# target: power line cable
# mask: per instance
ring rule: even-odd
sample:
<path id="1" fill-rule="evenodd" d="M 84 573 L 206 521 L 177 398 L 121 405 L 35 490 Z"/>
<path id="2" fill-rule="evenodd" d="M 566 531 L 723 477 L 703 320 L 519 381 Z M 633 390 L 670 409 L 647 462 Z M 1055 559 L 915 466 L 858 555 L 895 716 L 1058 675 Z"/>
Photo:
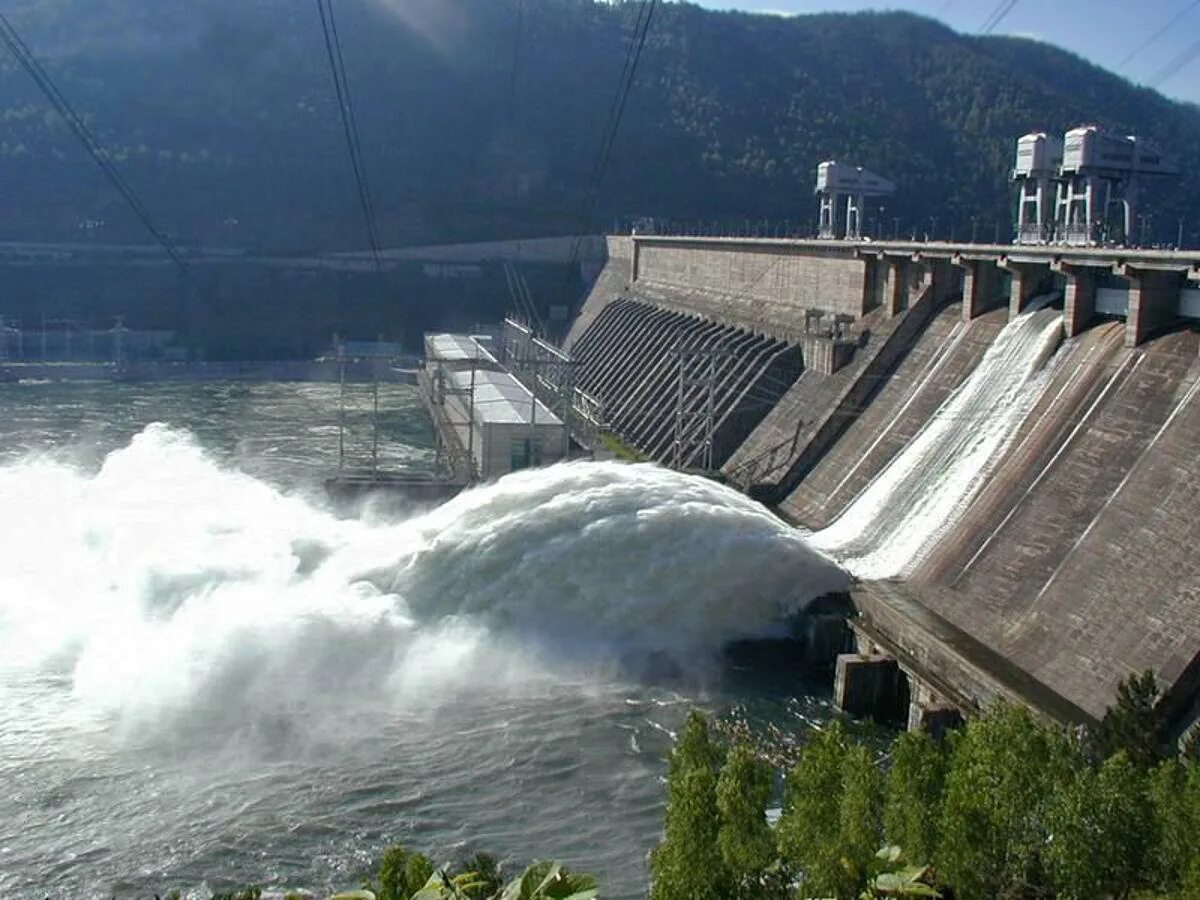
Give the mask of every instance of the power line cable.
<path id="1" fill-rule="evenodd" d="M 515 119 L 516 115 L 518 80 L 520 69 L 520 57 L 524 34 L 525 0 L 517 0 L 513 50 L 510 71 L 509 112 L 509 121 L 510 127 Z"/>
<path id="2" fill-rule="evenodd" d="M 1157 88 L 1170 79 L 1200 55 L 1200 40 L 1197 40 L 1174 58 L 1149 81 L 1150 88 Z"/>
<path id="3" fill-rule="evenodd" d="M 344 59 L 334 17 L 332 0 L 316 0 L 342 125 L 373 258 L 378 271 L 382 276 L 383 266 L 374 209 L 361 156 L 361 146 L 346 74 Z"/>
<path id="4" fill-rule="evenodd" d="M 979 32 L 980 34 L 986 33 L 986 30 L 991 22 L 996 19 L 1002 9 L 1009 0 L 998 0 L 997 5 L 996 5 L 980 27 Z"/>
<path id="5" fill-rule="evenodd" d="M 369 224 L 374 248 L 380 247 L 378 220 L 363 157 L 361 137 L 352 100 L 342 47 L 335 18 L 332 0 L 326 0 L 328 10 L 330 30 L 333 40 L 333 45 L 337 58 L 337 67 L 341 79 L 351 133 L 354 139 L 354 149 L 357 156 L 359 169 L 362 176 L 361 185 L 369 215 Z"/>
<path id="6" fill-rule="evenodd" d="M 1194 1 L 1180 11 L 1165 24 L 1139 45 L 1115 66 L 1118 70 L 1122 69 L 1132 60 L 1148 47 L 1160 38 L 1189 13 L 1200 5 L 1200 0 L 1192 0 Z"/>
<path id="7" fill-rule="evenodd" d="M 0 12 L 0 39 L 84 146 L 89 155 L 120 194 L 146 229 L 180 270 L 186 272 L 187 267 L 178 250 L 166 234 L 157 228 L 145 207 L 112 162 L 111 156 L 71 105 L 8 19 Z"/>
<path id="8" fill-rule="evenodd" d="M 991 34 L 1013 10 L 1017 4 L 1018 0 L 1001 0 L 993 14 L 984 24 L 981 30 L 981 34 L 986 35 Z"/>
<path id="9" fill-rule="evenodd" d="M 599 152 L 589 181 L 579 225 L 568 261 L 567 278 L 578 263 L 584 237 L 591 224 L 601 187 L 632 89 L 658 4 L 658 0 L 643 0 L 626 55 Z"/>

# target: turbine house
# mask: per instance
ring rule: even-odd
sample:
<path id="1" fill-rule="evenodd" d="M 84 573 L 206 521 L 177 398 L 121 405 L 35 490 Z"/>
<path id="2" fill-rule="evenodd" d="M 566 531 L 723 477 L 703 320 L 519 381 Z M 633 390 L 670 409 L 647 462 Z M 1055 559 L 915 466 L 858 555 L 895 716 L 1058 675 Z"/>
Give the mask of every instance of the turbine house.
<path id="1" fill-rule="evenodd" d="M 853 240 L 862 239 L 862 216 L 866 198 L 891 196 L 895 190 L 895 185 L 890 181 L 863 168 L 830 160 L 818 164 L 815 192 L 820 199 L 819 237 L 827 239 L 843 238 Z"/>
<path id="2" fill-rule="evenodd" d="M 1056 217 L 1061 242 L 1072 245 L 1117 244 L 1132 244 L 1140 179 L 1145 176 L 1178 176 L 1181 172 L 1179 166 L 1166 158 L 1146 140 L 1140 137 L 1112 135 L 1095 126 L 1081 126 L 1066 132 L 1056 206 Z"/>
<path id="3" fill-rule="evenodd" d="M 1017 217 L 1016 244 L 1046 244 L 1053 238 L 1055 189 L 1063 158 L 1063 139 L 1041 132 L 1025 135 L 1018 139 L 1015 165 L 1011 176 L 1019 191 Z"/>
<path id="4" fill-rule="evenodd" d="M 420 382 L 433 416 L 443 450 L 467 464 L 469 481 L 490 480 L 519 469 L 558 462 L 569 457 L 569 436 L 565 423 L 514 376 L 473 336 L 431 333 L 425 337 L 425 365 Z"/>

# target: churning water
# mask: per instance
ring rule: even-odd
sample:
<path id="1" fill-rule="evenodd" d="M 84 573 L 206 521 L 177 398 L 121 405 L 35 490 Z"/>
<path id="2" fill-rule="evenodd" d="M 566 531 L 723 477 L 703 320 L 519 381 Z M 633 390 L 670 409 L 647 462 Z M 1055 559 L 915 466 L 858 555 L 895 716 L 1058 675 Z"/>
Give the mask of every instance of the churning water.
<path id="1" fill-rule="evenodd" d="M 952 526 L 1001 457 L 1022 421 L 1036 402 L 1052 370 L 1047 364 L 1062 340 L 1062 313 L 1044 307 L 1053 297 L 1046 296 L 1031 303 L 1032 310 L 1013 320 L 1002 330 L 972 373 L 905 447 L 829 527 L 808 536 L 809 544 L 837 559 L 858 577 L 879 579 L 903 575 L 921 561 L 940 536 Z"/>
<path id="2" fill-rule="evenodd" d="M 335 446 L 327 427 L 306 405 L 321 406 L 320 387 L 147 386 L 5 386 L 0 393 L 6 454 L 0 464 L 0 795 L 0 896 L 109 897 L 253 882 L 348 887 L 382 846 L 397 840 L 440 855 L 484 848 L 523 861 L 533 854 L 558 856 L 601 875 L 609 896 L 637 896 L 645 886 L 644 856 L 660 830 L 662 760 L 671 730 L 694 702 L 716 708 L 742 699 L 722 684 L 716 657 L 729 639 L 770 635 L 812 597 L 845 584 L 844 574 L 756 504 L 718 485 L 651 467 L 584 463 L 519 474 L 462 495 L 434 511 L 339 518 L 302 490 Z M 410 460 L 428 463 L 427 433 L 416 426 L 391 441 Z"/>
<path id="3" fill-rule="evenodd" d="M 337 464 L 336 387 L 317 385 L 0 385 L 0 818 L 0 897 L 123 897 L 251 883 L 351 887 L 382 848 L 396 840 L 445 858 L 483 849 L 523 863 L 533 855 L 555 856 L 600 875 L 607 897 L 643 895 L 647 854 L 661 831 L 663 758 L 673 729 L 693 704 L 716 710 L 735 704 L 797 725 L 828 714 L 817 700 L 777 701 L 766 684 L 732 686 L 716 659 L 726 642 L 774 634 L 812 598 L 848 583 L 832 557 L 861 578 L 900 575 L 920 559 L 971 500 L 1043 389 L 1062 329 L 1059 313 L 1041 308 L 1007 325 L 968 380 L 829 528 L 805 537 L 735 491 L 651 466 L 583 463 L 518 474 L 470 492 L 433 511 L 365 509 L 349 519 L 327 511 L 314 485 Z M 411 388 L 386 388 L 383 465 L 427 469 L 433 461 L 429 428 Z M 791 681 L 773 686 L 777 697 L 799 693 Z"/>

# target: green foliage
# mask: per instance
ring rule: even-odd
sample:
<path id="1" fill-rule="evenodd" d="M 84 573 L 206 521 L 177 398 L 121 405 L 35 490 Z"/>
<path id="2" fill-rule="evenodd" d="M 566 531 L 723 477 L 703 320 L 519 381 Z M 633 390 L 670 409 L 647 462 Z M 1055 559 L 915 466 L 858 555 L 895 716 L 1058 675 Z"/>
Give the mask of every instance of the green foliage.
<path id="1" fill-rule="evenodd" d="M 721 754 L 710 738 L 706 722 L 700 714 L 693 711 L 689 715 L 669 760 L 667 785 L 668 801 L 663 840 L 651 855 L 651 900 L 721 900 L 728 896 L 729 874 L 718 844 L 720 824 L 716 793 Z"/>
<path id="2" fill-rule="evenodd" d="M 1119 752 L 1124 752 L 1132 763 L 1142 769 L 1149 769 L 1162 758 L 1163 743 L 1161 731 L 1161 717 L 1156 708 L 1160 693 L 1153 671 L 1147 670 L 1140 675 L 1134 674 L 1119 684 L 1116 702 L 1107 711 L 1093 740 L 1093 751 L 1097 759 L 1105 759 Z"/>
<path id="3" fill-rule="evenodd" d="M 213 895 L 212 900 L 259 900 L 262 893 L 262 889 L 258 887 L 251 887 L 243 890 L 225 893 L 217 893 Z"/>
<path id="4" fill-rule="evenodd" d="M 423 887 L 411 896 L 410 900 L 468 900 L 469 894 L 478 884 L 473 873 L 466 872 L 453 875 L 448 870 L 437 870 L 429 878 Z"/>
<path id="5" fill-rule="evenodd" d="M 737 745 L 729 753 L 718 779 L 716 792 L 719 817 L 718 846 L 737 896 L 754 897 L 761 895 L 761 888 L 768 869 L 775 862 L 777 855 L 774 836 L 766 820 L 766 808 L 771 795 L 772 773 L 769 767 L 758 759 L 750 748 L 744 745 Z"/>
<path id="6" fill-rule="evenodd" d="M 1124 897 L 1145 874 L 1147 854 L 1154 841 L 1152 812 L 1145 790 L 1144 777 L 1122 752 L 1105 761 L 1098 770 L 1085 765 L 1077 767 L 1069 783 L 1055 794 L 1047 814 L 1048 845 L 1046 855 L 1051 879 L 1063 900 L 1087 900 L 1100 896 Z"/>
<path id="7" fill-rule="evenodd" d="M 884 790 L 884 777 L 866 747 L 859 745 L 850 748 L 845 757 L 838 835 L 838 853 L 842 870 L 836 886 L 835 896 L 853 896 L 866 883 L 870 867 L 879 846 L 882 831 L 881 820 Z"/>
<path id="8" fill-rule="evenodd" d="M 803 876 L 803 896 L 852 897 L 865 886 L 871 861 L 879 845 L 884 778 L 865 747 L 851 745 L 840 723 L 835 722 L 806 747 L 800 760 L 788 775 L 784 809 L 779 826 L 780 853 L 788 866 Z"/>
<path id="9" fill-rule="evenodd" d="M 1157 828 L 1158 839 L 1153 848 L 1149 868 L 1156 885 L 1164 891 L 1173 892 L 1181 890 L 1192 869 L 1200 865 L 1200 777 L 1200 765 L 1191 762 L 1185 763 L 1175 759 L 1169 759 L 1160 764 L 1148 776 L 1148 796 Z"/>
<path id="10" fill-rule="evenodd" d="M 474 873 L 477 886 L 467 892 L 470 900 L 486 900 L 496 894 L 503 885 L 501 867 L 497 858 L 489 854 L 480 852 L 475 854 L 464 862 L 459 865 L 459 871 Z"/>
<path id="11" fill-rule="evenodd" d="M 791 869 L 802 874 L 805 896 L 820 896 L 834 893 L 844 871 L 841 865 L 838 843 L 843 776 L 849 747 L 845 732 L 840 722 L 835 721 L 806 746 L 798 763 L 787 775 L 784 809 L 778 827 L 778 839 L 781 856 Z"/>
<path id="12" fill-rule="evenodd" d="M 1037 721 L 1024 709 L 1000 704 L 969 724 L 953 748 L 942 814 L 942 836 L 938 853 L 938 872 L 963 900 L 1022 897 L 1030 885 L 1043 882 L 1041 852 L 1045 842 L 1044 825 L 1049 800 L 1071 780 L 1071 749 L 1063 736 Z"/>
<path id="13" fill-rule="evenodd" d="M 940 810 L 948 760 L 944 748 L 924 732 L 903 732 L 892 745 L 892 763 L 888 774 L 884 816 L 884 830 L 888 841 L 905 849 L 906 856 L 911 860 L 927 861 L 933 859 L 937 843 Z"/>
<path id="14" fill-rule="evenodd" d="M 434 867 L 426 857 L 419 853 L 411 853 L 400 845 L 394 845 L 385 851 L 380 864 L 379 873 L 378 900 L 408 900 L 425 886 L 434 873 Z"/>
<path id="15" fill-rule="evenodd" d="M 941 894 L 932 884 L 933 874 L 930 866 L 918 865 L 902 865 L 903 851 L 899 846 L 894 845 L 883 848 L 876 853 L 874 869 L 880 869 L 869 880 L 866 887 L 860 895 L 860 900 L 874 900 L 874 898 L 909 897 L 940 898 Z"/>
<path id="16" fill-rule="evenodd" d="M 559 864 L 551 862 L 540 862 L 532 865 L 520 876 L 504 888 L 503 892 L 497 896 L 497 900 L 591 900 L 598 896 L 598 885 L 592 876 L 570 873 Z"/>
<path id="17" fill-rule="evenodd" d="M 610 432 L 602 432 L 600 436 L 600 443 L 603 448 L 620 460 L 628 462 L 645 462 L 648 458 L 636 448 L 626 443 L 618 436 Z"/>

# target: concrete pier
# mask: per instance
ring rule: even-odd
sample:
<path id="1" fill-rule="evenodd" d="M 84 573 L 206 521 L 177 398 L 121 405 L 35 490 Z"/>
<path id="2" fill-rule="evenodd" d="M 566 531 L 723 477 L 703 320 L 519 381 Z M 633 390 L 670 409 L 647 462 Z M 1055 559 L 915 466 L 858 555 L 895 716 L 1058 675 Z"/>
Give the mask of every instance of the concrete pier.
<path id="1" fill-rule="evenodd" d="M 1000 278 L 1001 272 L 995 260 L 959 254 L 954 259 L 955 264 L 964 270 L 964 281 L 962 295 L 962 317 L 964 321 L 970 321 L 992 308 L 1000 293 Z"/>
<path id="2" fill-rule="evenodd" d="M 1052 270 L 1061 274 L 1065 277 L 1064 296 L 1064 331 L 1068 338 L 1077 336 L 1091 324 L 1096 314 L 1096 300 L 1099 271 L 1093 266 L 1083 266 L 1057 261 L 1051 265 Z"/>
<path id="3" fill-rule="evenodd" d="M 884 654 L 839 654 L 835 668 L 834 701 L 837 708 L 852 715 L 872 718 L 886 724 L 907 721 L 910 700 L 907 681 L 895 659 Z"/>

